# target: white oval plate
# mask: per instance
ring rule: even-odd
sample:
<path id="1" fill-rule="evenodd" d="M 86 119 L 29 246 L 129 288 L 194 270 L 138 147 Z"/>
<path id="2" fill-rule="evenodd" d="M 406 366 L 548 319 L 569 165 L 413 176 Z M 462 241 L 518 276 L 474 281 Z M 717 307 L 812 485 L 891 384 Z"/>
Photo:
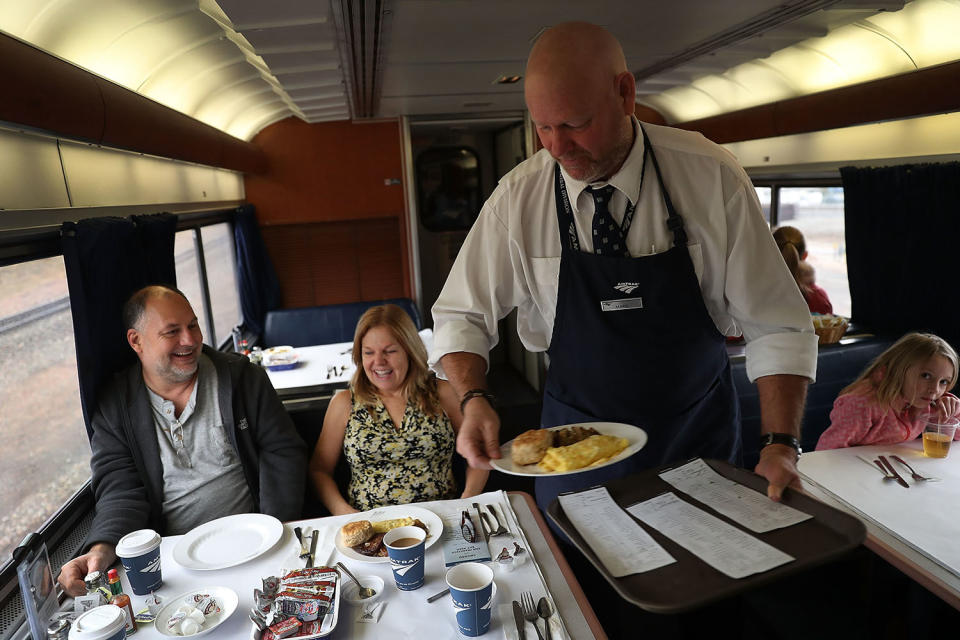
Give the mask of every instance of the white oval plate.
<path id="1" fill-rule="evenodd" d="M 425 543 L 426 548 L 431 547 L 439 538 L 443 529 L 443 523 L 439 516 L 424 508 L 410 505 L 394 505 L 381 507 L 355 515 L 349 522 L 362 520 L 379 521 L 405 517 L 418 519 L 428 526 L 428 534 Z M 343 543 L 341 528 L 336 533 L 336 546 L 339 552 L 351 560 L 372 563 L 384 563 L 389 562 L 389 557 L 371 557 L 358 553 Z"/>
<path id="2" fill-rule="evenodd" d="M 198 589 L 179 595 L 162 608 L 155 619 L 154 625 L 157 632 L 166 637 L 198 637 L 206 634 L 216 628 L 230 617 L 238 606 L 238 594 L 230 588 L 219 586 Z M 221 612 L 206 617 L 206 621 L 199 632 L 191 636 L 181 636 L 167 629 L 167 622 L 181 605 L 186 604 L 183 600 L 199 593 L 208 594 L 217 600 L 221 607 Z"/>
<path id="3" fill-rule="evenodd" d="M 272 516 L 261 514 L 237 514 L 217 519 L 196 527 L 183 536 L 173 549 L 173 557 L 176 562 L 187 569 L 202 570 L 215 570 L 235 566 L 248 561 L 266 552 L 280 540 L 283 534 L 283 524 Z"/>
<path id="4" fill-rule="evenodd" d="M 628 439 L 629 445 L 616 456 L 601 464 L 568 471 L 545 471 L 538 464 L 522 465 L 515 464 L 512 460 L 511 453 L 512 440 L 500 446 L 502 458 L 490 460 L 492 468 L 508 474 L 522 476 L 548 476 L 573 474 L 598 469 L 621 461 L 638 452 L 647 443 L 647 435 L 644 430 L 636 426 L 622 423 L 600 422 L 586 422 L 552 427 L 551 431 L 574 426 L 591 427 L 603 435 L 610 435 Z"/>

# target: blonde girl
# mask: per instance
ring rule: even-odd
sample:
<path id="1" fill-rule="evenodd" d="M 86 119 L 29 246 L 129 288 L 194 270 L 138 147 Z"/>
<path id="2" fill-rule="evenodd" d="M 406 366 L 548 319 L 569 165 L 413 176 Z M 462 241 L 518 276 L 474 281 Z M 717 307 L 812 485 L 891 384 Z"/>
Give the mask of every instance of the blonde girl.
<path id="1" fill-rule="evenodd" d="M 789 226 L 780 226 L 773 232 L 773 236 L 787 265 L 806 301 L 811 312 L 815 313 L 828 314 L 832 313 L 832 306 L 825 290 L 815 284 L 814 268 L 805 261 L 808 255 L 803 234 L 797 228 Z"/>
<path id="2" fill-rule="evenodd" d="M 873 361 L 856 381 L 841 391 L 831 413 L 831 426 L 820 436 L 816 450 L 862 445 L 893 444 L 917 438 L 922 433 L 925 420 L 934 415 L 942 419 L 960 417 L 960 400 L 948 391 L 956 384 L 958 372 L 958 355 L 947 342 L 935 335 L 923 333 L 908 333 Z"/>
<path id="3" fill-rule="evenodd" d="M 457 491 L 452 468 L 455 439 L 462 418 L 455 392 L 445 381 L 438 380 L 428 367 L 426 349 L 410 317 L 397 305 L 371 307 L 358 321 L 351 355 L 356 368 L 349 389 L 338 392 L 331 400 L 310 465 L 310 472 L 319 496 L 334 515 L 372 509 L 376 506 L 473 496 L 482 492 L 489 472 L 468 467 L 464 492 Z M 351 475 L 345 498 L 332 476 L 342 451 L 349 464 Z"/>

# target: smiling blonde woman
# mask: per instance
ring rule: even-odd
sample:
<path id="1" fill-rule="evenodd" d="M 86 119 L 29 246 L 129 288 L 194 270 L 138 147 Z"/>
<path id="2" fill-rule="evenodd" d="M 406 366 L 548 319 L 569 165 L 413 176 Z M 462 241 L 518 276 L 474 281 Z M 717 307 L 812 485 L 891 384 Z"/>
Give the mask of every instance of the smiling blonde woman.
<path id="1" fill-rule="evenodd" d="M 320 498 L 332 514 L 350 513 L 385 505 L 474 496 L 483 490 L 489 472 L 471 468 L 467 470 L 466 487 L 459 494 L 452 469 L 455 439 L 461 419 L 457 396 L 446 382 L 437 379 L 427 366 L 427 353 L 412 321 L 402 309 L 394 305 L 371 307 L 359 320 L 355 333 L 352 355 L 356 370 L 349 389 L 338 392 L 331 401 L 310 466 L 310 472 Z M 352 473 L 345 498 L 333 478 L 333 471 L 343 451 Z"/>

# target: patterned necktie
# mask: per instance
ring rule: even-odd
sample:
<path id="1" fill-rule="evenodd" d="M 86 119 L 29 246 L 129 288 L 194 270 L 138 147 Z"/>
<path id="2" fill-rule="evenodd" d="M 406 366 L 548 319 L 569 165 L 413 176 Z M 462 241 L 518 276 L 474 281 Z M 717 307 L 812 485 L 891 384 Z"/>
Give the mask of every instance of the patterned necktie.
<path id="1" fill-rule="evenodd" d="M 592 236 L 595 255 L 629 256 L 620 228 L 614 221 L 609 212 L 608 205 L 615 189 L 611 184 L 600 188 L 587 187 L 594 200 L 595 208 L 592 229 Z"/>

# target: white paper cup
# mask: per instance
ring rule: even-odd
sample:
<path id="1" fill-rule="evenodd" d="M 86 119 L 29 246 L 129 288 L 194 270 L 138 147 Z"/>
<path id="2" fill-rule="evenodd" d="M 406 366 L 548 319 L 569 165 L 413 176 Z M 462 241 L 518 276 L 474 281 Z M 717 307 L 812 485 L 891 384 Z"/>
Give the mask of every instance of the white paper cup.
<path id="1" fill-rule="evenodd" d="M 162 578 L 160 556 L 160 549 L 161 537 L 157 532 L 151 529 L 142 529 L 130 533 L 121 538 L 116 547 L 116 554 L 124 567 L 127 578 L 135 595 L 144 596 L 159 589 L 162 585 Z"/>
<path id="2" fill-rule="evenodd" d="M 69 640 L 124 640 L 126 633 L 126 616 L 122 609 L 114 605 L 103 605 L 92 609 L 78 616 L 71 627 L 68 636 Z"/>

